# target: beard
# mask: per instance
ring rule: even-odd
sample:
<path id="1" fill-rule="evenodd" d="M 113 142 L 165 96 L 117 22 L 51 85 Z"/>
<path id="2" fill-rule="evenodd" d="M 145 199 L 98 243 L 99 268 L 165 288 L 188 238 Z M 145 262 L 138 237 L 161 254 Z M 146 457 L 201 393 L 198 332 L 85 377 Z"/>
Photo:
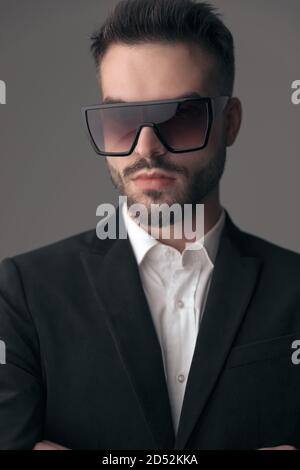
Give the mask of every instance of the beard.
<path id="1" fill-rule="evenodd" d="M 105 159 L 112 183 L 121 196 L 127 196 L 127 205 L 129 210 L 131 205 L 138 204 L 142 204 L 146 207 L 148 214 L 147 225 L 151 225 L 151 205 L 155 204 L 155 212 L 159 212 L 158 217 L 155 217 L 155 225 L 163 226 L 163 210 L 160 212 L 159 205 L 164 204 L 171 206 L 175 204 L 179 205 L 184 214 L 184 206 L 188 203 L 192 218 L 196 213 L 196 208 L 197 204 L 203 204 L 208 195 L 216 188 L 224 172 L 226 160 L 226 145 L 219 150 L 214 158 L 209 159 L 206 165 L 190 175 L 186 167 L 181 167 L 163 158 L 154 158 L 150 161 L 145 159 L 140 159 L 134 164 L 124 170 L 123 175 Z M 166 194 L 163 190 L 151 189 L 143 190 L 143 193 L 128 193 L 125 178 L 143 169 L 151 170 L 153 169 L 170 171 L 184 174 L 186 178 L 186 182 L 185 187 L 173 194 Z M 176 223 L 176 214 L 171 212 L 169 222 L 171 225 Z"/>

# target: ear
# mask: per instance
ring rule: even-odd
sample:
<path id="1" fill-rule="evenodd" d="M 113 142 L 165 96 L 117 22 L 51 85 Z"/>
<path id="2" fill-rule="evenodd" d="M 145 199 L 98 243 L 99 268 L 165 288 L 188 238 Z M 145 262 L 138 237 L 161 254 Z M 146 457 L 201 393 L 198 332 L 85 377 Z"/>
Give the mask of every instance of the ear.
<path id="1" fill-rule="evenodd" d="M 241 102 L 237 97 L 232 97 L 227 104 L 225 122 L 226 146 L 229 147 L 233 145 L 236 139 L 240 129 L 242 118 L 242 107 Z"/>

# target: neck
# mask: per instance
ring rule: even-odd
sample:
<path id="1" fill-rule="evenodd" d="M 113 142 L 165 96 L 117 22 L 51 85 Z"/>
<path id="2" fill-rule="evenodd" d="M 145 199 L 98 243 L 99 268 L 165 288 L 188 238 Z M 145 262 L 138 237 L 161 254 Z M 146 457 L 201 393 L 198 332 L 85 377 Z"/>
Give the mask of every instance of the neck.
<path id="1" fill-rule="evenodd" d="M 219 198 L 219 185 L 215 190 L 208 195 L 201 203 L 204 204 L 204 233 L 200 235 L 206 235 L 217 222 L 221 214 L 222 208 Z M 187 243 L 191 243 L 202 237 L 196 234 L 193 239 L 184 237 L 184 235 L 180 238 L 175 237 L 176 231 L 174 234 L 174 228 L 173 224 L 170 228 L 170 237 L 168 238 L 163 237 L 163 229 L 158 227 L 155 231 L 155 237 L 162 243 L 172 247 L 176 249 L 181 253 L 183 252 Z M 192 222 L 193 230 L 196 226 L 196 221 L 195 219 L 196 215 L 193 215 Z M 145 228 L 150 234 L 151 227 Z"/>

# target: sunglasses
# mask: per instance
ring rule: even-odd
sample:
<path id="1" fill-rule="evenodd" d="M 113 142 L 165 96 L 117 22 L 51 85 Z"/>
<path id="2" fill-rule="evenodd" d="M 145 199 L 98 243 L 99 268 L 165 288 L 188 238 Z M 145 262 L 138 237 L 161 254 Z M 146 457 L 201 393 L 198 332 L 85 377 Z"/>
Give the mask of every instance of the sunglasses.
<path id="1" fill-rule="evenodd" d="M 230 98 L 226 95 L 216 97 L 200 97 L 138 102 L 105 104 L 82 107 L 82 113 L 84 122 L 89 139 L 96 153 L 105 156 L 128 156 L 133 152 L 138 140 L 142 127 L 151 127 L 161 142 L 169 152 L 176 153 L 191 152 L 204 149 L 207 145 L 214 118 L 218 116 L 225 108 Z"/>

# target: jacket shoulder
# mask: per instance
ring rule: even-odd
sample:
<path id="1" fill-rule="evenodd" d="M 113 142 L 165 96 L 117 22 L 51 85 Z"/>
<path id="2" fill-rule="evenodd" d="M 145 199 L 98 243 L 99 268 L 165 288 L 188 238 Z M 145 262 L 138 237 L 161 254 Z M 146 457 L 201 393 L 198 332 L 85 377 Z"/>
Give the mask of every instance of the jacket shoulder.
<path id="1" fill-rule="evenodd" d="M 244 229 L 237 225 L 232 219 L 226 210 L 226 222 L 225 227 L 227 228 L 227 232 L 229 236 L 234 242 L 240 250 L 240 251 L 244 256 L 257 257 L 266 261 L 274 261 L 276 262 L 281 261 L 284 263 L 300 265 L 300 253 L 297 252 L 279 245 L 262 237 Z"/>
<path id="2" fill-rule="evenodd" d="M 95 229 L 90 229 L 52 242 L 48 244 L 17 254 L 11 257 L 17 262 L 27 261 L 26 260 L 39 258 L 50 257 L 53 255 L 65 255 L 70 254 L 89 248 L 92 244 L 94 239 L 95 233 Z"/>
<path id="3" fill-rule="evenodd" d="M 262 262 L 264 274 L 275 283 L 275 279 L 284 286 L 288 286 L 289 284 L 299 291 L 300 269 L 300 254 L 297 252 L 279 245 L 255 234 L 240 229 L 235 226 L 234 232 L 237 243 L 243 256 L 257 258 Z"/>
<path id="4" fill-rule="evenodd" d="M 264 238 L 253 234 L 248 232 L 243 232 L 249 251 L 254 254 L 266 260 L 286 263 L 290 264 L 294 264 L 300 266 L 300 254 L 297 252 L 279 245 Z"/>

